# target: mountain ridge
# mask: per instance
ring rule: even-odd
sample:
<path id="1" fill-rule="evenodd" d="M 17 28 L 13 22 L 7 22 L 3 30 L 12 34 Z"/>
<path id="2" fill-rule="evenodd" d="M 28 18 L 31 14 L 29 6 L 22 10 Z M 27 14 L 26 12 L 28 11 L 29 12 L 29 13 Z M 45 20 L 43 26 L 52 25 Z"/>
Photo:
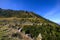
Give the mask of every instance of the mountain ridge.
<path id="1" fill-rule="evenodd" d="M 27 38 L 32 39 L 32 40 L 40 40 L 39 38 L 41 38 L 41 40 L 60 40 L 60 25 L 57 24 L 47 19 L 45 19 L 44 17 L 41 16 L 36 14 L 36 13 L 33 12 L 23 11 L 23 10 L 22 11 L 18 11 L 18 10 L 6 10 L 6 9 L 2 9 L 0 8 L 0 40 L 20 40 L 21 39 L 22 40 L 22 39 L 25 40 L 26 39 L 27 40 Z M 25 34 L 23 35 L 23 34 Z M 24 36 L 25 35 L 25 36 Z M 39 37 L 40 36 L 40 37 Z"/>
<path id="2" fill-rule="evenodd" d="M 22 17 L 22 18 L 25 18 L 23 16 L 25 15 L 26 18 L 34 18 L 37 17 L 37 18 L 41 18 L 47 21 L 50 21 L 52 23 L 59 25 L 58 23 L 56 23 L 48 19 L 45 18 L 40 15 L 37 14 L 33 12 L 30 12 L 30 11 L 23 11 L 23 10 L 11 10 L 11 9 L 2 9 L 1 7 L 0 10 L 4 10 L 4 11 L 11 11 L 11 12 L 15 12 L 15 15 L 18 15 L 16 16 L 17 18 L 21 18 Z M 12 13 L 12 14 L 10 13 L 10 14 L 7 13 L 7 16 L 8 16 L 7 18 L 10 16 L 10 17 L 12 16 L 13 17 L 12 14 L 14 15 L 14 13 Z M 21 13 L 19 13 L 19 12 L 23 12 L 24 13 L 25 12 L 26 14 L 28 14 L 28 15 L 26 15 L 25 14 L 20 17 Z M 2 16 L 4 16 L 5 14 L 3 14 Z M 16 12 L 18 12 L 18 14 Z M 0 13 L 0 14 L 2 14 Z M 30 16 L 32 16 L 30 17 Z M 31 15 L 30 15 L 31 14 Z M 0 15 L 1 16 L 1 15 Z M 29 15 L 29 16 L 28 15 Z M 3 17 L 2 18 L 3 18 Z"/>

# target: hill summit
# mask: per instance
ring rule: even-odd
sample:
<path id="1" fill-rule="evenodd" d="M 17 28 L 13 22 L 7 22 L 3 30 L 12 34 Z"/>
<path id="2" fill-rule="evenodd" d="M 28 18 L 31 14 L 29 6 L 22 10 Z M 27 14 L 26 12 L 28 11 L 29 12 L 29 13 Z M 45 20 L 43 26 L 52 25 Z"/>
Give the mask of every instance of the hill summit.
<path id="1" fill-rule="evenodd" d="M 33 12 L 30 12 L 21 10 L 17 11 L 18 10 L 9 10 L 11 9 L 5 10 L 0 8 L 0 17 L 7 17 L 5 18 L 9 17 L 13 17 L 22 18 L 34 18 L 35 16 Z"/>
<path id="2" fill-rule="evenodd" d="M 47 19 L 43 18 L 43 17 L 32 12 L 25 11 L 21 10 L 13 10 L 7 9 L 9 10 L 3 9 L 0 8 L 0 40 L 60 40 L 60 25 L 57 24 Z"/>

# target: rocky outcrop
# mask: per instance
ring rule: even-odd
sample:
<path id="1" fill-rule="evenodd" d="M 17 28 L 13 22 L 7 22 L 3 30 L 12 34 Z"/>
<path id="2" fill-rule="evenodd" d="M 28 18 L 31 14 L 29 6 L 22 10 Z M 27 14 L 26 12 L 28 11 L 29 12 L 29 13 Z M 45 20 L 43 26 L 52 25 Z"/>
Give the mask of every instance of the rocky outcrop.
<path id="1" fill-rule="evenodd" d="M 36 39 L 37 40 L 42 40 L 42 37 L 41 32 Z"/>

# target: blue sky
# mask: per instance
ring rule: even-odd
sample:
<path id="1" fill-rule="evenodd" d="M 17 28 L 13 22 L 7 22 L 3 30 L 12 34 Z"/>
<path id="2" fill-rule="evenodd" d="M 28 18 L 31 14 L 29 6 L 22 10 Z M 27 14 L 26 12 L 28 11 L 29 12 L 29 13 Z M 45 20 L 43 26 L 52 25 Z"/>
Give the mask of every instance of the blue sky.
<path id="1" fill-rule="evenodd" d="M 0 0 L 0 8 L 7 9 L 20 10 L 25 10 L 35 12 L 35 13 L 40 15 L 50 20 L 55 22 L 60 23 L 60 0 Z"/>

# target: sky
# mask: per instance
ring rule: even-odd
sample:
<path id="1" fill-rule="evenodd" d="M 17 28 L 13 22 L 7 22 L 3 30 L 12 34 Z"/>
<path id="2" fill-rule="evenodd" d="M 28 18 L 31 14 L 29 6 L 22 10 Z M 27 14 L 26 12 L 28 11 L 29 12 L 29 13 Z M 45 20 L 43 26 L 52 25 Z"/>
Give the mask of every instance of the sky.
<path id="1" fill-rule="evenodd" d="M 31 11 L 39 15 L 40 15 L 45 18 L 55 22 L 58 23 L 60 23 L 60 0 L 0 0 L 0 8 L 5 9 L 20 10 L 22 10 Z"/>

